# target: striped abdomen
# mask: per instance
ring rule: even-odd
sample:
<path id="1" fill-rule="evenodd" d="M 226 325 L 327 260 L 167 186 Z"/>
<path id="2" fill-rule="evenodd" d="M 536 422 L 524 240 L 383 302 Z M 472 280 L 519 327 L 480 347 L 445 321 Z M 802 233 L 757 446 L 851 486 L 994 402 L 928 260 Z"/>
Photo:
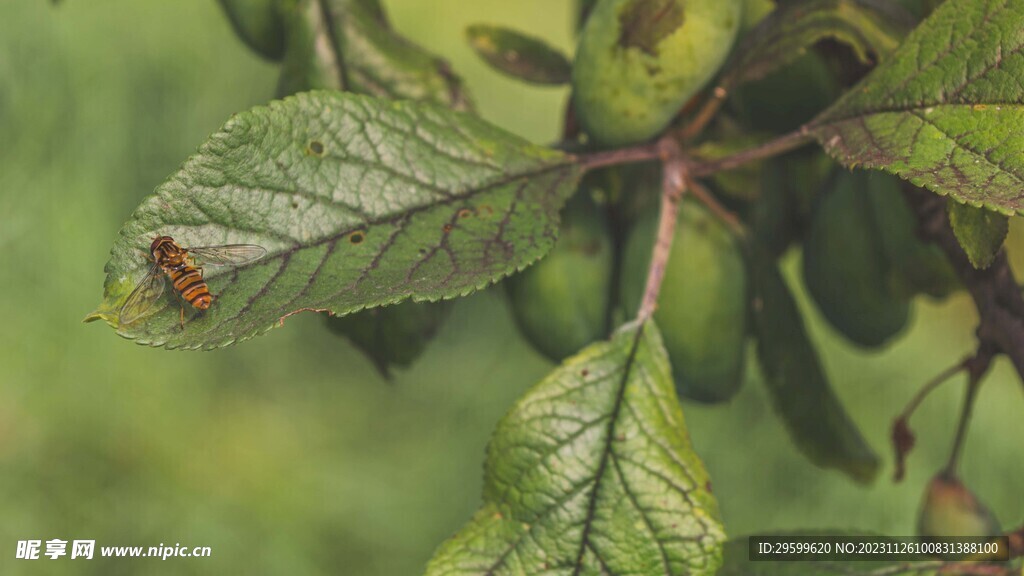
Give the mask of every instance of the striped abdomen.
<path id="1" fill-rule="evenodd" d="M 174 287 L 188 303 L 200 310 L 205 310 L 209 308 L 213 299 L 208 287 L 201 274 L 194 266 L 184 264 L 178 267 L 167 268 L 166 272 L 172 281 Z"/>

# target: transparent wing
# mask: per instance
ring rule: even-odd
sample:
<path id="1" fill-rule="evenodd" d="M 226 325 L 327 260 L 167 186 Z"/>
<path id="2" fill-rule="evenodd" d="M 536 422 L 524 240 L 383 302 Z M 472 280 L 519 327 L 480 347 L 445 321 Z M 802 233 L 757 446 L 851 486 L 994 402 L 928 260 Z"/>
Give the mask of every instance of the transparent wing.
<path id="1" fill-rule="evenodd" d="M 130 324 L 145 314 L 155 301 L 162 295 L 165 283 L 163 274 L 159 267 L 154 265 L 134 289 L 122 307 L 119 316 L 119 324 Z"/>
<path id="2" fill-rule="evenodd" d="M 234 244 L 229 245 L 198 247 L 190 247 L 185 250 L 204 265 L 223 266 L 237 266 L 249 263 L 259 259 L 266 255 L 267 250 L 261 246 L 249 244 Z"/>

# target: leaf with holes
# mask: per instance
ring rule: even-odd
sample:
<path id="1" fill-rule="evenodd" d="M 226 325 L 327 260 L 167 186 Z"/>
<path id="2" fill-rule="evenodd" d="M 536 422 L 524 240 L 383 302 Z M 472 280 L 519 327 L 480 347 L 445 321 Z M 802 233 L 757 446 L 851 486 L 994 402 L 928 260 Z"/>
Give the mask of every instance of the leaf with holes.
<path id="1" fill-rule="evenodd" d="M 1024 209 L 1024 113 L 1024 3 L 1017 0 L 947 0 L 907 38 L 894 55 L 806 127 L 830 154 L 848 166 L 856 165 L 886 170 L 934 192 L 1011 215 Z"/>
<path id="2" fill-rule="evenodd" d="M 971 206 L 954 202 L 948 202 L 948 216 L 951 227 L 957 239 L 972 265 L 977 269 L 984 269 L 990 266 L 1005 240 L 1009 229 L 1009 221 L 1007 217 L 983 208 Z"/>
<path id="3" fill-rule="evenodd" d="M 633 324 L 623 327 L 608 341 L 586 347 L 530 390 L 500 422 L 489 445 L 485 468 L 484 505 L 463 529 L 440 547 L 427 568 L 427 575 L 486 574 L 498 575 L 569 574 L 620 574 L 643 575 L 714 574 L 720 565 L 723 531 L 706 472 L 690 444 L 670 374 L 666 353 L 656 327 L 650 322 L 643 326 Z"/>
<path id="4" fill-rule="evenodd" d="M 859 60 L 865 62 L 884 60 L 898 45 L 910 27 L 910 16 L 889 0 L 814 0 L 781 6 L 765 18 L 745 36 L 726 66 L 720 84 L 728 89 L 743 83 L 758 80 L 798 59 L 810 47 L 821 40 L 832 38 L 850 46 Z"/>
<path id="5" fill-rule="evenodd" d="M 190 348 L 216 348 L 258 335 L 297 311 L 313 309 L 342 314 L 408 299 L 435 300 L 468 294 L 532 263 L 553 245 L 559 221 L 558 212 L 575 187 L 580 172 L 571 157 L 527 142 L 477 118 L 434 105 L 388 101 L 333 92 L 311 92 L 236 115 L 134 212 L 115 244 L 106 268 L 105 299 L 91 319 L 103 318 L 123 336 L 146 344 Z M 184 246 L 251 243 L 266 247 L 267 256 L 251 264 L 233 268 L 205 268 L 211 291 L 217 296 L 211 308 L 179 325 L 179 303 L 168 290 L 150 315 L 125 326 L 118 323 L 118 310 L 149 265 L 144 251 L 156 234 L 170 235 Z"/>

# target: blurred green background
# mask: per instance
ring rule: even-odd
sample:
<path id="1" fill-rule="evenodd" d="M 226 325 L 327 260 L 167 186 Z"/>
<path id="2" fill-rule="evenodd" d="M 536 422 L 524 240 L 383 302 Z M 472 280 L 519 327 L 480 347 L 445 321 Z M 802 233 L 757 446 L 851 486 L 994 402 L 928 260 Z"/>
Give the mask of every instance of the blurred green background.
<path id="1" fill-rule="evenodd" d="M 213 1 L 67 0 L 55 8 L 42 0 L 6 0 L 0 4 L 0 416 L 0 574 L 418 574 L 438 543 L 460 527 L 478 505 L 483 452 L 489 433 L 513 400 L 551 368 L 516 335 L 503 300 L 493 289 L 462 301 L 440 335 L 414 367 L 386 383 L 367 360 L 310 314 L 290 319 L 284 328 L 236 347 L 211 353 L 172 352 L 133 345 L 100 324 L 82 325 L 80 319 L 100 301 L 107 251 L 131 210 L 231 114 L 271 98 L 277 69 L 246 51 Z M 913 422 L 920 438 L 905 483 L 893 485 L 887 440 L 890 422 L 916 387 L 972 349 L 973 308 L 962 294 L 941 305 L 919 301 L 911 331 L 881 354 L 848 347 L 808 309 L 827 368 L 854 417 L 889 464 L 874 488 L 857 487 L 837 473 L 814 469 L 795 452 L 770 409 L 754 372 L 741 395 L 725 407 L 685 406 L 692 438 L 710 470 L 728 529 L 734 534 L 803 527 L 844 527 L 898 534 L 912 534 L 919 495 L 928 477 L 945 463 L 963 387 L 949 384 L 924 405 Z M 396 28 L 449 59 L 469 84 L 483 117 L 541 143 L 555 139 L 566 91 L 525 87 L 486 70 L 465 45 L 462 30 L 469 22 L 496 22 L 522 28 L 569 49 L 572 3 L 543 0 L 386 0 Z M 963 477 L 1007 525 L 1023 520 L 1022 386 L 1002 360 L 982 389 L 962 466 Z M 172 559 L 14 560 L 18 539 L 95 539 L 98 546 L 175 544 L 212 547 L 212 558 Z M 1015 232 L 1012 249 L 1024 244 Z"/>

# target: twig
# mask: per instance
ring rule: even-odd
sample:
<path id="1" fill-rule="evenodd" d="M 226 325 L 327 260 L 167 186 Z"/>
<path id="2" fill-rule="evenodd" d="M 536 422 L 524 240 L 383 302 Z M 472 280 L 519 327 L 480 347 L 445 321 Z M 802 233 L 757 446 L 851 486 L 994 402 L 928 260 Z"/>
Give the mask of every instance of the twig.
<path id="1" fill-rule="evenodd" d="M 660 157 L 664 159 L 660 215 L 657 235 L 653 250 L 643 297 L 637 316 L 637 321 L 644 322 L 652 316 L 656 308 L 665 270 L 670 256 L 678 218 L 679 204 L 686 190 L 687 167 L 677 143 L 670 139 L 664 139 L 659 143 Z"/>
<path id="2" fill-rule="evenodd" d="M 689 178 L 686 182 L 689 191 L 703 204 L 741 240 L 747 237 L 748 231 L 737 215 L 721 204 L 708 189 L 698 182 Z"/>
<path id="3" fill-rule="evenodd" d="M 950 476 L 955 476 L 957 466 L 975 402 L 978 389 L 983 377 L 990 367 L 996 351 L 989 345 L 983 343 L 976 355 L 965 363 L 965 367 L 968 371 L 969 379 L 958 425 L 948 463 L 945 469 L 945 473 Z"/>
<path id="4" fill-rule="evenodd" d="M 653 143 L 601 152 L 582 154 L 577 157 L 579 163 L 584 171 L 590 171 L 598 168 L 623 164 L 636 163 L 662 159 L 663 149 L 662 141 Z"/>
<path id="5" fill-rule="evenodd" d="M 724 86 L 718 85 L 712 90 L 711 94 L 704 104 L 691 121 L 679 131 L 679 139 L 685 142 L 691 140 L 702 133 L 707 124 L 712 120 L 720 109 L 729 93 Z"/>
<path id="6" fill-rule="evenodd" d="M 915 436 L 909 426 L 910 418 L 925 398 L 940 385 L 967 368 L 970 356 L 954 365 L 947 368 L 929 381 L 917 391 L 894 422 L 892 430 L 892 441 L 895 454 L 896 464 L 893 481 L 898 482 L 902 480 L 905 474 L 905 465 L 906 457 L 912 449 L 916 440 Z"/>
<path id="7" fill-rule="evenodd" d="M 920 236 L 925 240 L 937 244 L 945 253 L 960 280 L 970 294 L 978 311 L 979 323 L 976 334 L 981 344 L 989 346 L 996 352 L 1006 354 L 1024 384 L 1024 300 L 1003 250 L 999 253 L 990 267 L 984 270 L 977 270 L 972 266 L 951 229 L 946 212 L 946 200 L 930 192 L 907 185 L 904 192 L 918 219 Z"/>
<path id="8" fill-rule="evenodd" d="M 810 142 L 813 138 L 806 127 L 801 128 L 753 148 L 739 152 L 735 154 L 711 161 L 700 163 L 694 163 L 690 168 L 690 172 L 693 177 L 705 177 L 721 171 L 730 170 L 747 163 L 778 155 L 792 150 Z"/>

